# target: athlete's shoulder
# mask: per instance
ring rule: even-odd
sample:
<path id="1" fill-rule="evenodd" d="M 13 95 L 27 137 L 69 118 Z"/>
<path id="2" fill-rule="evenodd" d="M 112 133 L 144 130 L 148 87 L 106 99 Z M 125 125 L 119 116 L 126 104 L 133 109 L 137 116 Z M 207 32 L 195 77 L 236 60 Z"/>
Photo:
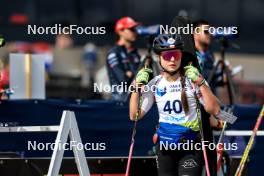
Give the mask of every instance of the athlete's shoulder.
<path id="1" fill-rule="evenodd" d="M 149 85 L 155 85 L 162 79 L 162 75 L 158 75 L 156 76 L 151 80 L 149 81 Z"/>

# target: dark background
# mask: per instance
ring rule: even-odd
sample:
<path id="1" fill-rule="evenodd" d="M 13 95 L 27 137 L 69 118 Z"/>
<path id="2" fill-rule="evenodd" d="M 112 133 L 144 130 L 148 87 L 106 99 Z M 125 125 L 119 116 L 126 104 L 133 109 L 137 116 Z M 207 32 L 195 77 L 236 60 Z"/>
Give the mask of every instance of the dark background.
<path id="1" fill-rule="evenodd" d="M 28 36 L 26 24 L 23 25 L 13 24 L 11 19 L 12 15 L 20 14 L 28 16 L 28 20 L 27 24 L 50 25 L 57 23 L 62 23 L 75 24 L 87 26 L 106 26 L 107 30 L 107 34 L 102 36 L 100 35 L 84 35 L 74 36 L 76 45 L 82 45 L 88 41 L 92 41 L 99 45 L 113 44 L 114 40 L 113 26 L 115 21 L 119 18 L 127 15 L 132 17 L 146 25 L 161 24 L 170 24 L 173 17 L 181 11 L 186 11 L 191 18 L 196 19 L 202 18 L 207 20 L 212 24 L 218 26 L 238 26 L 240 31 L 240 35 L 236 42 L 240 44 L 241 50 L 230 50 L 236 52 L 263 53 L 262 41 L 264 37 L 262 34 L 262 29 L 264 26 L 263 15 L 264 17 L 264 1 L 260 0 L 253 0 L 249 1 L 243 0 L 188 0 L 183 1 L 171 0 L 111 0 L 107 1 L 103 0 L 47 0 L 43 1 L 35 0 L 0 0 L 0 33 L 4 34 L 7 41 L 17 40 L 30 41 L 36 41 L 41 40 L 53 43 L 55 36 L 48 35 L 36 36 Z"/>

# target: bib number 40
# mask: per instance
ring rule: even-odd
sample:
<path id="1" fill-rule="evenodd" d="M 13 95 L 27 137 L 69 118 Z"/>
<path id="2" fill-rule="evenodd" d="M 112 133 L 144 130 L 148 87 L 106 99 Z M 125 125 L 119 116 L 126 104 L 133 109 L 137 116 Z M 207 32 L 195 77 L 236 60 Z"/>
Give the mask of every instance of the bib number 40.
<path id="1" fill-rule="evenodd" d="M 171 114 L 173 110 L 175 114 L 176 113 L 181 113 L 182 111 L 182 105 L 181 101 L 177 100 L 173 100 L 175 101 L 168 101 L 166 102 L 164 107 L 163 110 L 165 112 L 169 112 L 167 113 Z"/>

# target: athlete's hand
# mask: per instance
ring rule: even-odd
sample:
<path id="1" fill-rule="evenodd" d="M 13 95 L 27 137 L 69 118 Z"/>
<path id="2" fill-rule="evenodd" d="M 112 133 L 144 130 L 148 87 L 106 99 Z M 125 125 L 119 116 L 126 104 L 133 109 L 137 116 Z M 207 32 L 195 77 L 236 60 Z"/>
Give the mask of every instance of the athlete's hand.
<path id="1" fill-rule="evenodd" d="M 5 44 L 5 40 L 1 34 L 0 36 L 0 47 L 3 47 Z"/>
<path id="2" fill-rule="evenodd" d="M 188 78 L 194 83 L 199 86 L 201 86 L 205 81 L 205 80 L 201 74 L 200 74 L 199 70 L 195 67 L 191 65 L 186 66 L 184 68 L 185 72 L 185 76 Z"/>
<path id="3" fill-rule="evenodd" d="M 139 85 L 143 85 L 141 84 L 145 85 L 149 82 L 150 76 L 152 73 L 153 75 L 153 71 L 151 69 L 147 68 L 144 68 L 142 69 L 137 73 L 136 78 L 136 83 Z"/>
<path id="4" fill-rule="evenodd" d="M 213 116 L 210 116 L 209 120 L 210 118 L 210 123 L 211 127 L 212 127 L 216 130 L 221 130 L 222 129 L 224 125 L 224 121 L 222 120 L 217 119 Z"/>

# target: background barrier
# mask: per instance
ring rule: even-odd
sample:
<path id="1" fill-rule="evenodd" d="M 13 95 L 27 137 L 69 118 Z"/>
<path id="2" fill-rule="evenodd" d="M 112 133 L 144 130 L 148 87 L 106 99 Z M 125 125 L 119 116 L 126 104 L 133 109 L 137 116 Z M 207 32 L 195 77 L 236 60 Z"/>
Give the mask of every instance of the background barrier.
<path id="1" fill-rule="evenodd" d="M 61 114 L 64 109 L 68 109 L 75 112 L 83 143 L 88 143 L 93 144 L 93 150 L 85 150 L 86 157 L 127 157 L 129 147 L 132 128 L 132 123 L 129 119 L 128 114 L 128 104 L 126 103 L 107 101 L 87 101 L 47 100 L 11 100 L 9 101 L 1 101 L 0 108 L 0 119 L 1 125 L 17 126 L 34 125 L 44 126 L 59 123 Z M 7 151 L 17 152 L 18 157 L 23 157 L 27 158 L 32 157 L 51 157 L 52 150 L 37 151 L 27 150 L 28 140 L 35 141 L 39 143 L 45 143 L 55 141 L 55 134 L 51 133 L 44 134 L 42 133 L 21 133 L 19 134 L 0 134 L 0 138 L 5 140 L 0 140 L 0 152 L 9 152 Z M 144 119 L 139 122 L 136 139 L 134 154 L 136 156 L 147 156 L 151 153 L 152 147 L 152 135 L 158 120 L 156 107 L 154 106 Z M 240 117 L 235 124 L 231 126 L 228 130 L 252 130 L 258 116 L 261 106 L 255 105 L 235 105 L 234 110 L 234 115 Z M 262 169 L 262 159 L 264 156 L 263 146 L 264 142 L 261 137 L 257 137 L 256 142 L 250 155 L 249 171 L 256 173 L 260 173 Z M 226 137 L 224 141 L 238 142 L 239 146 L 237 151 L 228 153 L 232 156 L 241 156 L 249 137 L 239 136 L 234 137 Z M 101 150 L 96 144 L 105 142 L 105 150 Z M 64 156 L 72 157 L 72 151 L 66 151 Z M 263 130 L 263 125 L 261 125 L 260 130 Z"/>

